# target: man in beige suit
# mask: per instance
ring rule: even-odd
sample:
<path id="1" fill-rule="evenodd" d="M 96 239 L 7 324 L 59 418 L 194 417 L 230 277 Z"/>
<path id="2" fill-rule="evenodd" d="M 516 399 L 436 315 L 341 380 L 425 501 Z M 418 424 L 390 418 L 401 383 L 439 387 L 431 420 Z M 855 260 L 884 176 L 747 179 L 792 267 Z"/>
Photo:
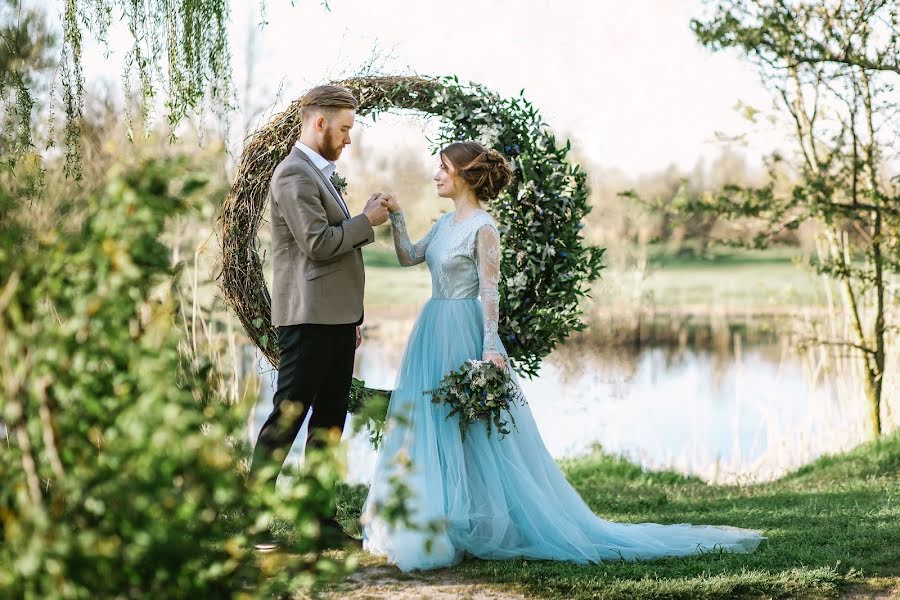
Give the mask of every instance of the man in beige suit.
<path id="1" fill-rule="evenodd" d="M 361 247 L 374 241 L 374 228 L 388 220 L 387 202 L 375 193 L 368 199 L 363 213 L 352 218 L 341 193 L 334 185 L 335 162 L 350 139 L 357 102 L 347 89 L 335 86 L 319 86 L 309 91 L 301 101 L 301 137 L 275 170 L 269 187 L 274 268 L 272 302 L 272 324 L 277 327 L 280 359 L 273 411 L 261 429 L 254 452 L 250 477 L 272 485 L 309 410 L 311 409 L 307 447 L 321 445 L 329 429 L 339 438 L 345 421 L 356 347 L 361 343 L 360 328 L 363 318 L 364 268 Z M 322 522 L 324 533 L 339 542 L 349 541 L 333 517 L 335 507 L 328 507 L 331 516 Z M 256 546 L 262 549 L 273 544 L 265 540 Z"/>

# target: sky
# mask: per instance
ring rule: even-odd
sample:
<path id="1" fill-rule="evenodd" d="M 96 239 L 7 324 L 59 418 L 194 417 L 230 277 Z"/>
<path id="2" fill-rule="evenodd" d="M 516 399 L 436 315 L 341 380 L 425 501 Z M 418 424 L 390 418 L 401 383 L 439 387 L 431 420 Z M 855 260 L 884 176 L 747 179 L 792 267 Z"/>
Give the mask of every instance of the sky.
<path id="1" fill-rule="evenodd" d="M 260 28 L 260 0 L 237 0 L 232 3 L 231 41 L 235 83 L 244 105 L 270 109 L 260 117 L 265 120 L 314 85 L 354 74 L 375 57 L 375 66 L 388 74 L 454 75 L 481 84 L 507 96 L 522 91 L 540 109 L 545 120 L 560 136 L 570 138 L 582 154 L 601 168 L 618 169 L 631 176 L 660 171 L 673 164 L 687 171 L 701 159 L 710 161 L 722 151 L 716 132 L 732 135 L 748 131 L 748 125 L 737 108 L 739 102 L 763 109 L 773 102 L 751 65 L 733 53 L 712 53 L 699 45 L 690 30 L 690 18 L 702 15 L 702 0 L 456 0 L 452 2 L 393 0 L 330 0 L 328 11 L 316 0 L 266 0 L 266 25 Z M 109 55 L 95 44 L 88 45 L 85 57 L 86 77 L 121 80 L 121 58 L 129 47 L 127 32 L 122 28 L 112 32 Z M 365 143 L 377 151 L 389 151 L 394 144 L 423 134 L 421 124 L 410 118 L 368 128 Z M 752 134 L 750 144 L 742 150 L 751 165 L 783 142 L 777 130 L 761 131 Z M 234 115 L 240 131 L 241 115 Z"/>

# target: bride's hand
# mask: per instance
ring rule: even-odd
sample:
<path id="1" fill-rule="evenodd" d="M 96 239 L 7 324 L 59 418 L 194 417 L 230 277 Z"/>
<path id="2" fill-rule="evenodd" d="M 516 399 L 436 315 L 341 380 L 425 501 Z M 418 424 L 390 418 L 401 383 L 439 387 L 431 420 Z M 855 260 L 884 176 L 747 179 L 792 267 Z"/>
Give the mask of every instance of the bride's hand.
<path id="1" fill-rule="evenodd" d="M 506 362 L 505 358 L 501 354 L 494 352 L 484 353 L 483 360 L 491 362 L 495 365 L 502 370 L 506 371 Z"/>
<path id="2" fill-rule="evenodd" d="M 393 194 L 389 192 L 381 194 L 381 199 L 386 201 L 386 205 L 390 212 L 397 212 L 401 210 L 400 204 Z"/>

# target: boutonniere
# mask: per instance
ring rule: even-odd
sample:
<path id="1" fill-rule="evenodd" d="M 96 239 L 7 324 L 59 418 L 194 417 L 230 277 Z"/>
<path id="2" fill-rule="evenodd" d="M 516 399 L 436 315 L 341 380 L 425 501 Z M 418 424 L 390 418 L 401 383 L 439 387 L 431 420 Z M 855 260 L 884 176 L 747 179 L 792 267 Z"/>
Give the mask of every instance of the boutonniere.
<path id="1" fill-rule="evenodd" d="M 336 171 L 331 175 L 330 180 L 335 189 L 343 196 L 347 187 L 347 181 L 342 177 Z"/>

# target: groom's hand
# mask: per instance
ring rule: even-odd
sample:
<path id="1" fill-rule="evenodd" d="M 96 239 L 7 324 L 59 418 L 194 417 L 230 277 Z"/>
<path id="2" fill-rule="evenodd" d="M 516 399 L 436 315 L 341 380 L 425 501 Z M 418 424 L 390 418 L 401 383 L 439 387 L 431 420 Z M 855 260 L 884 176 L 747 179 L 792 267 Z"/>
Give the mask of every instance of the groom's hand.
<path id="1" fill-rule="evenodd" d="M 362 342 L 361 327 L 357 325 L 356 330 L 356 341 L 355 346 L 358 350 Z"/>
<path id="2" fill-rule="evenodd" d="M 399 203 L 392 193 L 388 192 L 386 193 L 382 193 L 381 197 L 386 203 L 387 208 L 391 212 L 396 212 L 401 210 Z"/>
<path id="3" fill-rule="evenodd" d="M 386 201 L 382 198 L 380 193 L 376 193 L 371 196 L 367 202 L 364 209 L 364 213 L 373 226 L 377 226 L 383 224 L 388 220 L 389 214 Z"/>

